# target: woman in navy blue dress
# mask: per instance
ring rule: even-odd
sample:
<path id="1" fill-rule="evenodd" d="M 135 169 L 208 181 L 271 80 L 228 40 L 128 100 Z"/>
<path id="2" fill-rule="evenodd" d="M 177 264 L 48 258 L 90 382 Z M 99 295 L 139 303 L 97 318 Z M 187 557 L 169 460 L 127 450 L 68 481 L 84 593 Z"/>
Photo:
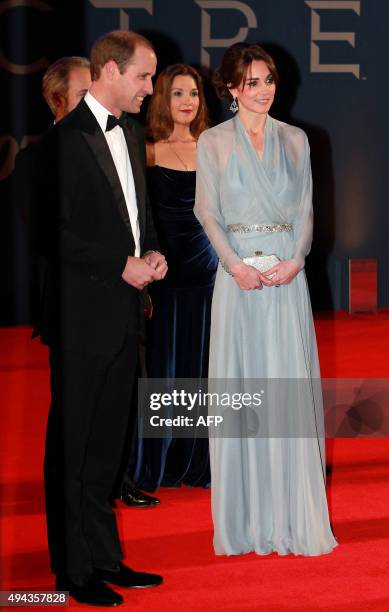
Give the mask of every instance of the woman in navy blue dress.
<path id="1" fill-rule="evenodd" d="M 153 315 L 149 322 L 146 358 L 147 375 L 152 378 L 206 378 L 208 374 L 208 361 L 211 302 L 218 259 L 193 211 L 195 195 L 197 138 L 208 125 L 206 108 L 200 75 L 190 66 L 177 64 L 168 67 L 159 75 L 148 111 L 147 128 L 148 188 L 161 248 L 166 257 L 169 269 L 166 278 L 155 287 L 150 286 L 150 295 L 153 307 Z M 207 487 L 210 483 L 208 439 L 145 439 L 139 438 L 133 481 L 141 488 L 152 491 L 161 486 L 175 487 L 184 484 Z"/>

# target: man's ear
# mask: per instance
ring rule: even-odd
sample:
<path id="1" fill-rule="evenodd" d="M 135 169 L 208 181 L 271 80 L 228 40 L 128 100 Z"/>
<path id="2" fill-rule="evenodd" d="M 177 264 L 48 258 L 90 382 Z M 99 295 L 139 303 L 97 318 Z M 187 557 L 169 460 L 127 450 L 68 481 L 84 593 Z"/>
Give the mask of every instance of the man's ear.
<path id="1" fill-rule="evenodd" d="M 119 71 L 117 63 L 113 60 L 109 60 L 103 67 L 103 70 L 108 80 L 112 81 L 119 73 Z"/>
<path id="2" fill-rule="evenodd" d="M 52 98 L 56 109 L 58 110 L 62 108 L 65 108 L 67 103 L 65 96 L 57 92 L 54 92 Z"/>
<path id="3" fill-rule="evenodd" d="M 52 98 L 54 103 L 55 109 L 54 116 L 55 118 L 55 122 L 59 122 L 67 113 L 67 109 L 68 103 L 67 97 L 55 91 Z"/>

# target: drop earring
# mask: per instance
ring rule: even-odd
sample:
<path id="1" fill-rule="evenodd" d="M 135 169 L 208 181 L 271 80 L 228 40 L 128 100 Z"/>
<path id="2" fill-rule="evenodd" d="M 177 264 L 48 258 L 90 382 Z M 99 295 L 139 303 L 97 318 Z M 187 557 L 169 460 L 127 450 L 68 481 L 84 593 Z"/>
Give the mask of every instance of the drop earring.
<path id="1" fill-rule="evenodd" d="M 239 109 L 239 108 L 236 97 L 234 97 L 232 102 L 230 106 L 230 111 L 235 114 Z"/>

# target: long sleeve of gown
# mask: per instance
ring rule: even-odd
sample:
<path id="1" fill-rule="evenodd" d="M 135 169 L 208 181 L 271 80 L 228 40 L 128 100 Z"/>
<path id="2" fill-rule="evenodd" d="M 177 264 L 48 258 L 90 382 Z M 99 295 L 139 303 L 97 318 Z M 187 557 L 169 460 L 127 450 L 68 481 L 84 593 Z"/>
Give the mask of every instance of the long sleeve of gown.
<path id="1" fill-rule="evenodd" d="M 293 222 L 295 245 L 293 259 L 301 270 L 305 264 L 305 257 L 309 254 L 312 242 L 313 226 L 312 188 L 312 179 L 310 157 L 310 150 L 308 140 L 304 133 L 304 150 L 302 176 L 301 197 L 300 203 L 297 209 Z"/>
<path id="2" fill-rule="evenodd" d="M 202 226 L 217 254 L 222 265 L 226 271 L 230 271 L 231 267 L 235 264 L 241 262 L 240 258 L 232 248 L 227 237 L 224 220 L 220 208 L 219 186 L 220 178 L 220 172 L 216 162 L 217 158 L 216 139 L 213 137 L 213 143 L 205 132 L 198 141 L 197 160 L 196 197 L 194 210 L 195 214 Z"/>

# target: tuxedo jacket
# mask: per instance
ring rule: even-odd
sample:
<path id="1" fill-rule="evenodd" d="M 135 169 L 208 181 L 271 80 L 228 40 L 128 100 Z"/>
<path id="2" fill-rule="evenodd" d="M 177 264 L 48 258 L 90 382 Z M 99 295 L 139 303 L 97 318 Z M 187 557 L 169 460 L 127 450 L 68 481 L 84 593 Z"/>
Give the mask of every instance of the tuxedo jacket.
<path id="1" fill-rule="evenodd" d="M 140 292 L 123 281 L 121 276 L 128 257 L 135 254 L 135 244 L 123 191 L 106 139 L 95 117 L 85 102 L 81 101 L 77 107 L 48 133 L 39 151 L 39 169 L 34 185 L 32 222 L 34 242 L 44 261 L 40 319 L 39 326 L 42 341 L 52 347 L 92 354 L 114 354 L 121 348 L 128 332 L 137 332 L 139 327 L 140 305 Z M 139 219 L 141 253 L 158 247 L 145 185 L 145 154 L 142 127 L 129 116 L 124 131 L 134 179 Z"/>
<path id="2" fill-rule="evenodd" d="M 28 230 L 30 227 L 30 219 L 32 207 L 31 199 L 33 196 L 33 190 L 31 187 L 36 179 L 36 175 L 39 168 L 38 164 L 40 155 L 40 150 L 42 146 L 42 140 L 29 144 L 18 152 L 15 158 L 15 166 L 12 175 L 12 194 L 17 207 L 22 218 Z"/>

